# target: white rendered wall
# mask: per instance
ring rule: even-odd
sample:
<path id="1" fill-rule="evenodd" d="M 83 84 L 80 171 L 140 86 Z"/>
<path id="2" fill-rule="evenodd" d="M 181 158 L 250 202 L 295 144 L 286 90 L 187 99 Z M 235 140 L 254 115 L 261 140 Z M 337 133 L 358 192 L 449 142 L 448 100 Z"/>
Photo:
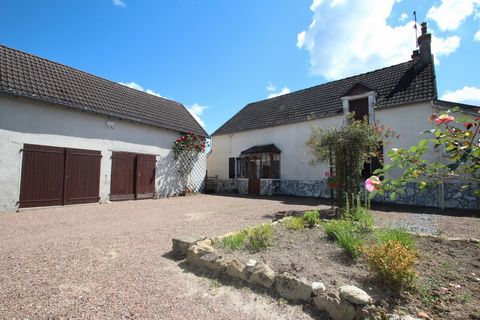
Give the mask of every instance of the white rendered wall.
<path id="1" fill-rule="evenodd" d="M 305 143 L 311 134 L 312 126 L 323 128 L 338 127 L 343 124 L 343 116 L 339 115 L 316 120 L 290 124 L 223 135 L 216 135 L 212 137 L 212 150 L 208 157 L 207 162 L 208 176 L 218 175 L 220 179 L 228 179 L 228 157 L 239 157 L 240 152 L 255 145 L 260 145 L 274 143 L 281 151 L 281 179 L 290 180 L 319 180 L 324 179 L 324 172 L 328 170 L 327 164 L 319 164 L 312 166 L 310 162 L 311 156 Z M 387 127 L 391 127 L 400 135 L 400 139 L 391 139 L 391 144 L 385 147 L 385 155 L 389 148 L 409 147 L 416 144 L 423 138 L 419 133 L 433 127 L 427 120 L 433 111 L 430 102 L 411 105 L 375 110 L 375 119 Z M 429 154 L 428 159 L 436 159 L 437 154 Z"/>
<path id="2" fill-rule="evenodd" d="M 412 146 L 417 145 L 420 140 L 430 138 L 430 136 L 421 134 L 421 132 L 431 129 L 435 126 L 431 123 L 429 123 L 428 119 L 434 111 L 430 102 L 416 104 L 382 109 L 376 110 L 375 116 L 376 120 L 385 126 L 394 129 L 396 133 L 400 135 L 399 139 L 390 139 L 391 143 L 385 148 L 385 164 L 390 162 L 386 154 L 389 149 L 396 148 L 408 148 Z M 439 161 L 440 157 L 439 153 L 435 152 L 427 152 L 424 157 L 426 159 L 432 161 Z M 397 176 L 401 173 L 401 169 L 392 170 L 392 176 Z"/>
<path id="3" fill-rule="evenodd" d="M 15 210 L 19 199 L 23 143 L 97 150 L 101 151 L 100 202 L 108 201 L 110 190 L 111 156 L 113 151 L 119 151 L 152 154 L 157 155 L 156 182 L 156 190 L 159 196 L 168 196 L 176 194 L 181 190 L 171 147 L 174 141 L 179 136 L 178 132 L 123 120 L 110 119 L 106 117 L 50 104 L 36 102 L 28 99 L 6 96 L 0 96 L 0 211 Z M 203 179 L 206 166 L 205 156 L 201 155 L 198 159 L 194 172 L 204 172 L 191 179 Z M 113 129 L 106 125 L 107 121 L 114 122 Z"/>
<path id="4" fill-rule="evenodd" d="M 228 179 L 228 157 L 238 157 L 240 152 L 253 146 L 273 143 L 281 150 L 280 161 L 281 179 L 292 180 L 317 180 L 324 179 L 324 172 L 328 170 L 328 164 L 320 164 L 310 165 L 311 155 L 308 148 L 305 144 L 312 131 L 312 126 L 326 128 L 341 126 L 344 118 L 341 115 L 322 119 L 259 129 L 252 130 L 223 135 L 216 135 L 212 137 L 212 152 L 208 155 L 207 164 L 208 175 L 213 176 L 218 175 L 220 179 Z"/>

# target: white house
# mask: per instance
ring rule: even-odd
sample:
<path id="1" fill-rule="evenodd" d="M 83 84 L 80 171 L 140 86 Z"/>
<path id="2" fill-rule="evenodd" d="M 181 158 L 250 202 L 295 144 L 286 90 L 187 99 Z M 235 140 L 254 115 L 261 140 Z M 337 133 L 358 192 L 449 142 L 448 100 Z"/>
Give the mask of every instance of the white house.
<path id="1" fill-rule="evenodd" d="M 467 112 L 477 112 L 479 107 L 451 103 L 437 100 L 436 80 L 433 59 L 430 48 L 431 35 L 427 33 L 426 24 L 422 24 L 422 35 L 418 38 L 419 50 L 415 50 L 411 60 L 396 65 L 309 88 L 284 95 L 248 104 L 212 134 L 212 150 L 207 159 L 208 176 L 218 176 L 217 192 L 234 192 L 267 195 L 284 195 L 330 197 L 330 192 L 326 185 L 325 172 L 329 170 L 327 164 L 311 165 L 311 155 L 305 143 L 311 134 L 313 127 L 328 128 L 343 125 L 348 112 L 355 112 L 355 116 L 362 119 L 366 114 L 371 122 L 376 121 L 385 126 L 393 128 L 401 138 L 392 140 L 390 145 L 382 148 L 409 147 L 418 143 L 421 138 L 419 132 L 432 128 L 432 124 L 428 122 L 429 116 L 439 108 L 448 108 L 458 105 Z M 406 204 L 446 207 L 480 208 L 479 201 L 468 192 L 459 193 L 452 184 L 445 184 L 439 189 L 429 190 L 421 194 L 412 184 L 407 190 L 407 194 L 397 202 Z M 374 161 L 365 167 L 364 174 L 369 176 L 379 164 Z M 439 152 L 426 155 L 432 160 L 440 161 L 442 156 Z"/>
<path id="2" fill-rule="evenodd" d="M 191 132 L 205 138 L 207 134 L 182 104 L 142 92 L 48 60 L 0 45 L 0 212 L 25 207 L 68 204 L 127 199 L 135 199 L 170 196 L 182 191 L 176 163 L 172 150 L 173 143 L 182 133 Z M 198 155 L 188 182 L 196 192 L 202 187 L 206 166 L 204 153 Z"/>

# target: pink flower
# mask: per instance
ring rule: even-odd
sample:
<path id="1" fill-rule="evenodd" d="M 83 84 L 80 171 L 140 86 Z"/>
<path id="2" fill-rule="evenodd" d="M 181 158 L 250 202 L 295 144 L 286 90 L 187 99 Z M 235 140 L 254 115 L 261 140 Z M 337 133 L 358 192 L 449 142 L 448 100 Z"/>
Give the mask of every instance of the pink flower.
<path id="1" fill-rule="evenodd" d="M 327 171 L 324 172 L 325 177 L 331 176 L 329 175 L 331 174 Z"/>
<path id="2" fill-rule="evenodd" d="M 435 119 L 435 123 L 437 124 L 448 123 L 454 121 L 455 119 L 454 117 L 447 114 L 442 114 Z"/>
<path id="3" fill-rule="evenodd" d="M 376 190 L 377 190 L 377 186 L 381 184 L 381 182 L 378 176 L 372 176 L 366 180 L 365 183 L 365 188 L 366 188 L 368 192 L 372 192 Z"/>

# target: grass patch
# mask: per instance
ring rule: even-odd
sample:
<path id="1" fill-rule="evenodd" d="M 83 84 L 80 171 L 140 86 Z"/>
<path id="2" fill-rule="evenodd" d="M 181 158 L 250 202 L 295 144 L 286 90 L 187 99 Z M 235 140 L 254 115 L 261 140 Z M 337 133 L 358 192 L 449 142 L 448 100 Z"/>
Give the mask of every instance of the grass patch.
<path id="1" fill-rule="evenodd" d="M 231 250 L 237 250 L 243 248 L 247 234 L 246 230 L 242 230 L 242 231 L 237 232 L 224 238 L 223 238 L 222 242 L 223 246 L 230 249 Z"/>
<path id="2" fill-rule="evenodd" d="M 260 249 L 265 248 L 271 245 L 271 241 L 273 233 L 273 228 L 271 224 L 264 224 L 259 226 L 247 228 L 246 231 L 245 247 L 254 252 L 260 251 Z"/>
<path id="3" fill-rule="evenodd" d="M 397 229 L 380 229 L 375 232 L 375 240 L 379 243 L 384 243 L 392 240 L 397 241 L 401 243 L 406 247 L 412 250 L 414 250 L 416 246 L 416 243 L 411 234 L 407 232 L 407 230 L 403 228 Z"/>
<path id="4" fill-rule="evenodd" d="M 305 227 L 305 223 L 302 217 L 287 217 L 282 220 L 282 224 L 286 229 L 293 230 L 297 230 L 302 229 Z"/>
<path id="5" fill-rule="evenodd" d="M 306 226 L 311 228 L 320 223 L 320 214 L 318 210 L 309 210 L 311 211 L 306 211 L 302 217 L 303 221 Z"/>
<path id="6" fill-rule="evenodd" d="M 361 235 L 348 228 L 341 228 L 335 231 L 336 239 L 339 245 L 344 249 L 346 253 L 354 259 L 358 258 L 362 254 L 365 240 Z"/>

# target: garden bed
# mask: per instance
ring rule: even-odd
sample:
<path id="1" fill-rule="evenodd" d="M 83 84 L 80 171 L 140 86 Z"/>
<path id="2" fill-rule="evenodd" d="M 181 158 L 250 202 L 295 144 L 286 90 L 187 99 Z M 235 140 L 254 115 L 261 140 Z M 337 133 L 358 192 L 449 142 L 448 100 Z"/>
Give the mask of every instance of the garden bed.
<path id="1" fill-rule="evenodd" d="M 480 319 L 480 244 L 471 241 L 443 240 L 438 238 L 415 236 L 417 250 L 420 256 L 415 266 L 418 276 L 416 288 L 399 294 L 387 286 L 383 286 L 370 276 L 363 258 L 352 260 L 338 244 L 329 239 L 321 227 L 288 230 L 280 224 L 274 224 L 273 234 L 270 246 L 255 253 L 245 249 L 231 250 L 219 244 L 215 245 L 217 253 L 227 259 L 236 259 L 240 261 L 257 260 L 265 263 L 278 273 L 288 272 L 298 278 L 304 278 L 310 282 L 321 281 L 328 287 L 339 287 L 343 285 L 354 285 L 366 291 L 374 300 L 375 304 L 384 307 L 387 313 L 403 313 L 417 315 L 422 312 L 434 319 Z"/>

